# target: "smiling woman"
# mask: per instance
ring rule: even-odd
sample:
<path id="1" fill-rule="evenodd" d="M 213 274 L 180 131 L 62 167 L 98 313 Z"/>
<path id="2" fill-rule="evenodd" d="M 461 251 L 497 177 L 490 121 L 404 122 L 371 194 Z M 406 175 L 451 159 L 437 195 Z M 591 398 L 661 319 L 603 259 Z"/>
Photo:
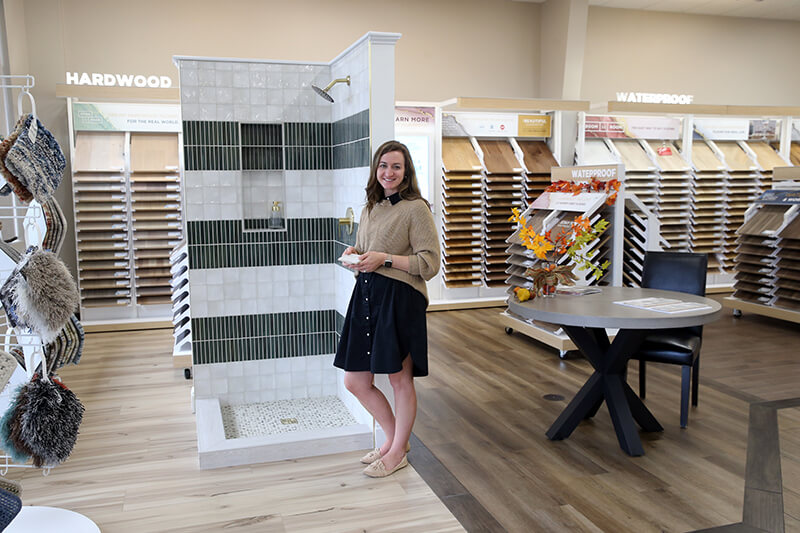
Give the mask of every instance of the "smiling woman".
<path id="1" fill-rule="evenodd" d="M 412 159 L 406 146 L 396 141 L 389 141 L 378 148 L 373 159 L 367 187 L 367 204 L 362 212 L 355 246 L 346 249 L 343 257 L 358 255 L 358 263 L 342 260 L 344 266 L 357 272 L 357 280 L 347 312 L 334 365 L 345 370 L 344 384 L 380 424 L 386 435 L 383 445 L 365 455 L 360 462 L 370 465 L 363 472 L 370 477 L 384 477 L 407 465 L 408 442 L 416 415 L 416 394 L 413 377 L 428 375 L 426 320 L 427 296 L 425 282 L 437 273 L 439 266 L 439 248 L 435 226 L 429 204 L 420 195 Z M 383 393 L 374 384 L 374 374 L 388 374 L 394 393 L 395 413 Z"/>

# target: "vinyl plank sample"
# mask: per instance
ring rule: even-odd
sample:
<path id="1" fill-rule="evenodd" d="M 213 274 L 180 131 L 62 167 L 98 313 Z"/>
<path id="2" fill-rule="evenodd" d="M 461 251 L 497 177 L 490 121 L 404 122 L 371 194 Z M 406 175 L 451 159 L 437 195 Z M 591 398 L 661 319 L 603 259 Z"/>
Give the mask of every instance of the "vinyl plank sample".
<path id="1" fill-rule="evenodd" d="M 82 132 L 76 132 L 75 139 L 75 155 L 73 165 L 73 171 L 123 171 L 125 166 L 124 150 L 125 136 L 123 132 Z"/>
<path id="2" fill-rule="evenodd" d="M 513 174 L 522 172 L 522 168 L 514 153 L 512 148 L 508 141 L 504 139 L 502 140 L 479 140 L 478 143 L 484 155 L 484 162 L 487 172 L 495 174 Z"/>
<path id="3" fill-rule="evenodd" d="M 520 140 L 518 143 L 523 153 L 523 161 L 528 173 L 535 174 L 550 174 L 551 168 L 559 166 L 548 146 L 544 141 L 526 141 Z"/>
<path id="4" fill-rule="evenodd" d="M 694 141 L 692 144 L 692 161 L 697 171 L 702 172 L 723 170 L 725 167 L 724 163 L 718 158 L 709 145 L 702 141 Z"/>
<path id="5" fill-rule="evenodd" d="M 478 158 L 469 139 L 462 137 L 444 137 L 442 140 L 442 153 L 443 165 L 446 172 L 456 171 L 461 172 L 473 172 L 482 168 Z"/>
<path id="6" fill-rule="evenodd" d="M 136 172 L 154 172 L 175 171 L 179 169 L 178 155 L 179 155 L 178 137 L 177 133 L 154 133 L 132 132 L 130 143 L 131 171 Z"/>
<path id="7" fill-rule="evenodd" d="M 602 139 L 586 139 L 584 145 L 583 164 L 588 165 L 595 165 L 618 164 L 619 162 L 614 155 L 609 149 L 606 144 Z"/>
<path id="8" fill-rule="evenodd" d="M 736 141 L 717 141 L 715 144 L 724 157 L 727 165 L 731 171 L 741 171 L 756 170 L 756 165 L 749 157 L 745 151 L 738 145 Z"/>
<path id="9" fill-rule="evenodd" d="M 787 166 L 787 164 L 776 151 L 765 142 L 749 141 L 747 144 L 755 154 L 759 165 L 766 171 L 771 172 L 775 166 Z"/>
<path id="10" fill-rule="evenodd" d="M 675 145 L 669 141 L 647 141 L 649 145 L 656 154 L 655 159 L 657 165 L 664 171 L 668 172 L 689 170 L 689 165 L 680 155 Z M 659 150 L 663 151 L 665 149 L 671 153 L 660 155 Z"/>
<path id="11" fill-rule="evenodd" d="M 647 154 L 637 140 L 614 140 L 613 143 L 620 154 L 627 171 L 644 171 L 655 170 L 655 166 Z"/>

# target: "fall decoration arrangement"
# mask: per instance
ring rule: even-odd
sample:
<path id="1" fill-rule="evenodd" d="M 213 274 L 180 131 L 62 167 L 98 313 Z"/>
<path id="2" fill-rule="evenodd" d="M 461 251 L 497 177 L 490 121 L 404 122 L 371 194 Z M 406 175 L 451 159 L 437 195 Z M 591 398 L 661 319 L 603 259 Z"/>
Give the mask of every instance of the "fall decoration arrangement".
<path id="1" fill-rule="evenodd" d="M 519 224 L 519 237 L 522 245 L 533 252 L 538 259 L 545 261 L 543 266 L 527 269 L 525 275 L 532 279 L 533 286 L 531 290 L 518 287 L 514 289 L 518 301 L 524 301 L 537 295 L 554 296 L 557 285 L 574 285 L 577 280 L 573 270 L 576 265 L 580 268 L 591 272 L 598 280 L 611 263 L 607 260 L 600 264 L 590 262 L 593 255 L 588 255 L 584 248 L 603 233 L 610 223 L 602 218 L 592 225 L 590 219 L 582 215 L 577 215 L 569 226 L 560 225 L 543 233 L 539 233 L 531 226 L 518 208 L 512 208 L 512 215 L 509 220 Z M 575 182 L 559 181 L 551 184 L 545 191 L 578 194 L 585 192 L 604 192 L 608 194 L 607 205 L 614 205 L 620 185 L 617 180 L 602 181 L 593 179 L 589 182 Z M 570 265 L 558 265 L 554 262 L 566 253 L 572 261 Z"/>

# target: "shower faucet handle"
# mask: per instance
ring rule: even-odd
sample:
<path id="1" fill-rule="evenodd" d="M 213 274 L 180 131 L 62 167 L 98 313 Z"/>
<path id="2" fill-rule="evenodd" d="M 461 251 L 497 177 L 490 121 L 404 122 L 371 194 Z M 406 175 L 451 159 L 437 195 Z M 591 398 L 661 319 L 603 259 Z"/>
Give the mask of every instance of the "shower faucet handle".
<path id="1" fill-rule="evenodd" d="M 352 234 L 354 226 L 354 212 L 352 208 L 348 207 L 344 218 L 339 218 L 338 221 L 339 225 L 347 226 L 348 236 Z"/>

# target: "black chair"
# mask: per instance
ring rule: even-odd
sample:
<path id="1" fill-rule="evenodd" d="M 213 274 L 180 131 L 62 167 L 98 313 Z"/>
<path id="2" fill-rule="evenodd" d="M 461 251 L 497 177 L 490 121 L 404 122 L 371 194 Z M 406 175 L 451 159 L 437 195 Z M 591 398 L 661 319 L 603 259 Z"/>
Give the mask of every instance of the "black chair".
<path id="1" fill-rule="evenodd" d="M 646 392 L 646 362 L 655 362 L 682 365 L 680 425 L 684 429 L 688 422 L 688 409 L 690 378 L 692 391 L 692 406 L 698 406 L 699 357 L 702 340 L 702 325 L 691 327 L 656 330 L 646 336 L 637 352 L 630 358 L 639 360 L 639 396 L 644 400 Z M 704 296 L 706 287 L 707 254 L 676 252 L 657 252 L 651 251 L 646 253 L 643 269 L 642 287 L 677 291 Z"/>

